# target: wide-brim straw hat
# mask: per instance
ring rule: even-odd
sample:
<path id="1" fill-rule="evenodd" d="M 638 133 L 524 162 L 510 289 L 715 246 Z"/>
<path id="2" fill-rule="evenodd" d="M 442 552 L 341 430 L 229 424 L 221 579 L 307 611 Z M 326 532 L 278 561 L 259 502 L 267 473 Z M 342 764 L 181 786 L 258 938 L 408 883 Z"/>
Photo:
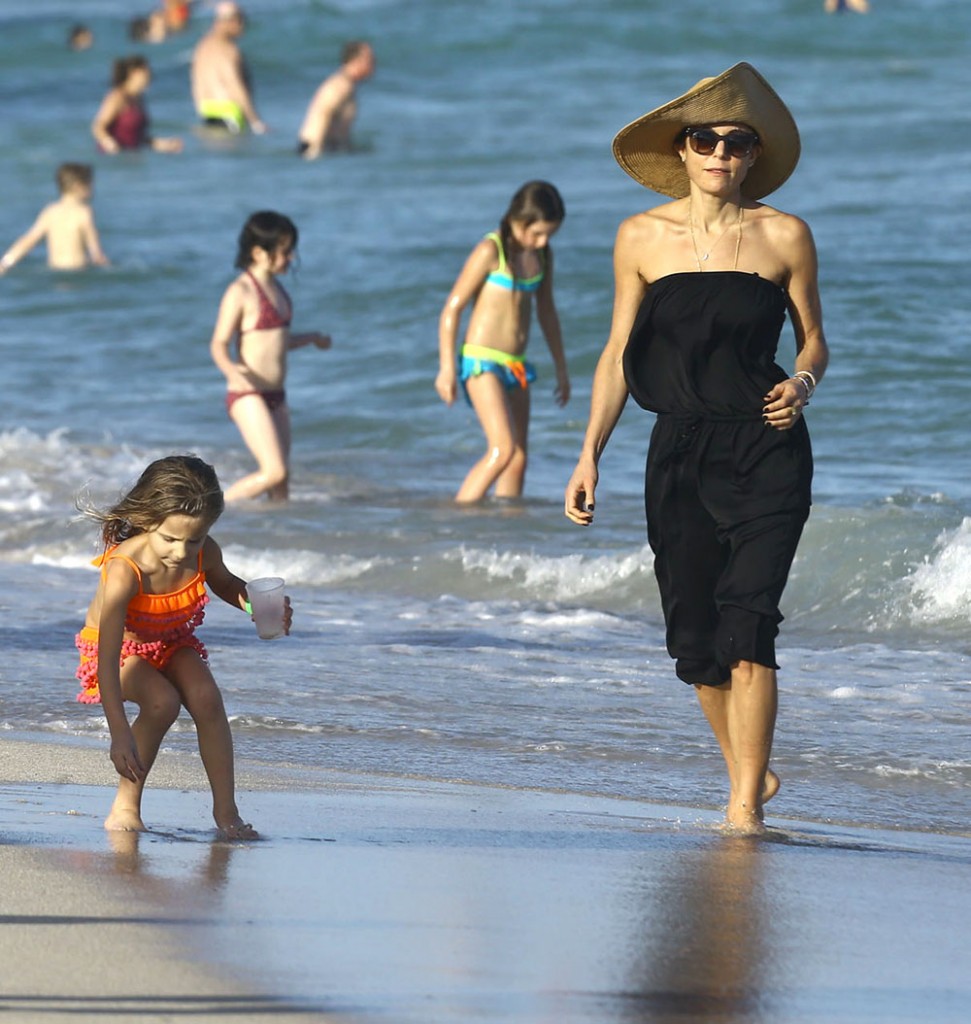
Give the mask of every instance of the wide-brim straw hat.
<path id="1" fill-rule="evenodd" d="M 643 115 L 620 130 L 612 142 L 613 153 L 622 169 L 641 184 L 661 194 L 678 199 L 689 194 L 689 179 L 675 144 L 684 128 L 708 125 L 745 124 L 759 135 L 761 151 L 742 184 L 741 191 L 747 198 L 758 199 L 776 190 L 788 179 L 798 162 L 801 146 L 798 130 L 790 111 L 762 75 L 748 63 L 740 62 L 717 76 L 703 79 L 681 96 Z"/>

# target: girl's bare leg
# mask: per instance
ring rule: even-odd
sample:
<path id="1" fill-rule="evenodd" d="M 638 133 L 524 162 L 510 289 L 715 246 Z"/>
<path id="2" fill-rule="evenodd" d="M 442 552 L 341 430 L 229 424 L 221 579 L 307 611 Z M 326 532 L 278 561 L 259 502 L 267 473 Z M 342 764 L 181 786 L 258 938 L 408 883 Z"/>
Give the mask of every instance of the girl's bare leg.
<path id="1" fill-rule="evenodd" d="M 505 386 L 495 374 L 483 373 L 469 379 L 466 383 L 468 394 L 486 437 L 487 452 L 470 470 L 455 497 L 458 503 L 471 503 L 481 500 L 492 485 L 500 476 L 516 455 L 517 448 L 515 428 Z"/>
<path id="2" fill-rule="evenodd" d="M 264 493 L 281 493 L 286 496 L 288 483 L 289 416 L 286 412 L 286 436 L 281 438 L 278 420 L 270 410 L 261 396 L 257 394 L 249 394 L 239 398 L 233 403 L 230 414 L 259 467 L 257 471 L 242 478 L 231 485 L 225 492 L 226 501 L 233 501 L 257 497 Z M 285 412 L 285 405 L 277 409 L 277 413 Z"/>
<path id="3" fill-rule="evenodd" d="M 145 827 L 141 815 L 141 800 L 147 775 L 156 757 L 163 738 L 178 716 L 181 708 L 181 700 L 179 694 L 165 677 L 146 661 L 136 656 L 126 660 L 121 670 L 121 687 L 123 699 L 138 704 L 139 712 L 131 727 L 145 774 L 137 783 L 120 777 L 115 799 L 104 824 L 106 829 L 122 831 L 144 831 Z"/>
<path id="4" fill-rule="evenodd" d="M 234 755 L 232 736 L 221 693 L 208 667 L 195 650 L 185 647 L 175 653 L 165 670 L 196 725 L 199 750 L 210 785 L 213 799 L 213 815 L 218 831 L 228 838 L 241 839 L 259 838 L 256 831 L 240 817 L 235 798 Z"/>
<path id="5" fill-rule="evenodd" d="M 515 444 L 514 453 L 508 464 L 496 480 L 495 493 L 496 497 L 521 497 L 527 465 L 527 453 L 530 406 L 529 389 L 517 388 L 511 391 L 505 391 L 513 428 Z"/>
<path id="6" fill-rule="evenodd" d="M 291 421 L 288 403 L 284 402 L 271 412 L 271 416 L 275 425 L 286 471 L 286 475 L 281 483 L 270 489 L 268 493 L 271 499 L 277 501 L 287 501 L 289 497 L 289 474 L 291 443 Z"/>

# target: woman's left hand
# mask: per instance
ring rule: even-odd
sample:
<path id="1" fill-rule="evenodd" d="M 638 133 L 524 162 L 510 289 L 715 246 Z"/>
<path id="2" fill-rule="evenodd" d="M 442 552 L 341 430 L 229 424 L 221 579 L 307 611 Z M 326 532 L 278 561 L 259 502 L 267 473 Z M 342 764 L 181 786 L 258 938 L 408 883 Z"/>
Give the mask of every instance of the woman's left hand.
<path id="1" fill-rule="evenodd" d="M 789 430 L 800 420 L 807 397 L 807 387 L 797 378 L 789 378 L 774 386 L 764 398 L 763 419 L 766 425 L 777 430 Z"/>

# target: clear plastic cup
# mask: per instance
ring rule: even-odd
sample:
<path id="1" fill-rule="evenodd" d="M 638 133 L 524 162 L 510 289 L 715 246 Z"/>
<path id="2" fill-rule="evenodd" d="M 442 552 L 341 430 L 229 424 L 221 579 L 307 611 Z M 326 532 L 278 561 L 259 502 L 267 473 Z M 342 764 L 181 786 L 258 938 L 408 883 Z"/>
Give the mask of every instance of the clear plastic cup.
<path id="1" fill-rule="evenodd" d="M 268 577 L 249 581 L 246 585 L 246 593 L 252 608 L 252 613 L 259 637 L 263 639 L 272 639 L 284 634 L 285 628 L 285 610 L 284 579 L 279 577 Z"/>

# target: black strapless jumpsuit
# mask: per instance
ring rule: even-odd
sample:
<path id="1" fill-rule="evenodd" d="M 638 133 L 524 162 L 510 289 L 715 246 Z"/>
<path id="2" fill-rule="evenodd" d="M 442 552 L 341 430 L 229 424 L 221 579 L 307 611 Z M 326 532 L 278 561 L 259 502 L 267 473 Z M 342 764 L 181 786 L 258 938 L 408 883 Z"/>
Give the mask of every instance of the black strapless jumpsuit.
<path id="1" fill-rule="evenodd" d="M 672 274 L 651 284 L 638 312 L 623 359 L 628 389 L 639 405 L 657 414 L 647 457 L 645 499 L 648 530 L 665 619 L 668 651 L 676 661 L 677 676 L 688 683 L 718 685 L 729 680 L 731 664 L 743 659 L 776 669 L 775 640 L 782 617 L 778 606 L 811 503 L 812 455 L 808 431 L 802 417 L 791 430 L 778 431 L 762 421 L 763 395 L 789 375 L 774 361 L 786 310 L 785 291 L 755 274 L 727 271 Z"/>

